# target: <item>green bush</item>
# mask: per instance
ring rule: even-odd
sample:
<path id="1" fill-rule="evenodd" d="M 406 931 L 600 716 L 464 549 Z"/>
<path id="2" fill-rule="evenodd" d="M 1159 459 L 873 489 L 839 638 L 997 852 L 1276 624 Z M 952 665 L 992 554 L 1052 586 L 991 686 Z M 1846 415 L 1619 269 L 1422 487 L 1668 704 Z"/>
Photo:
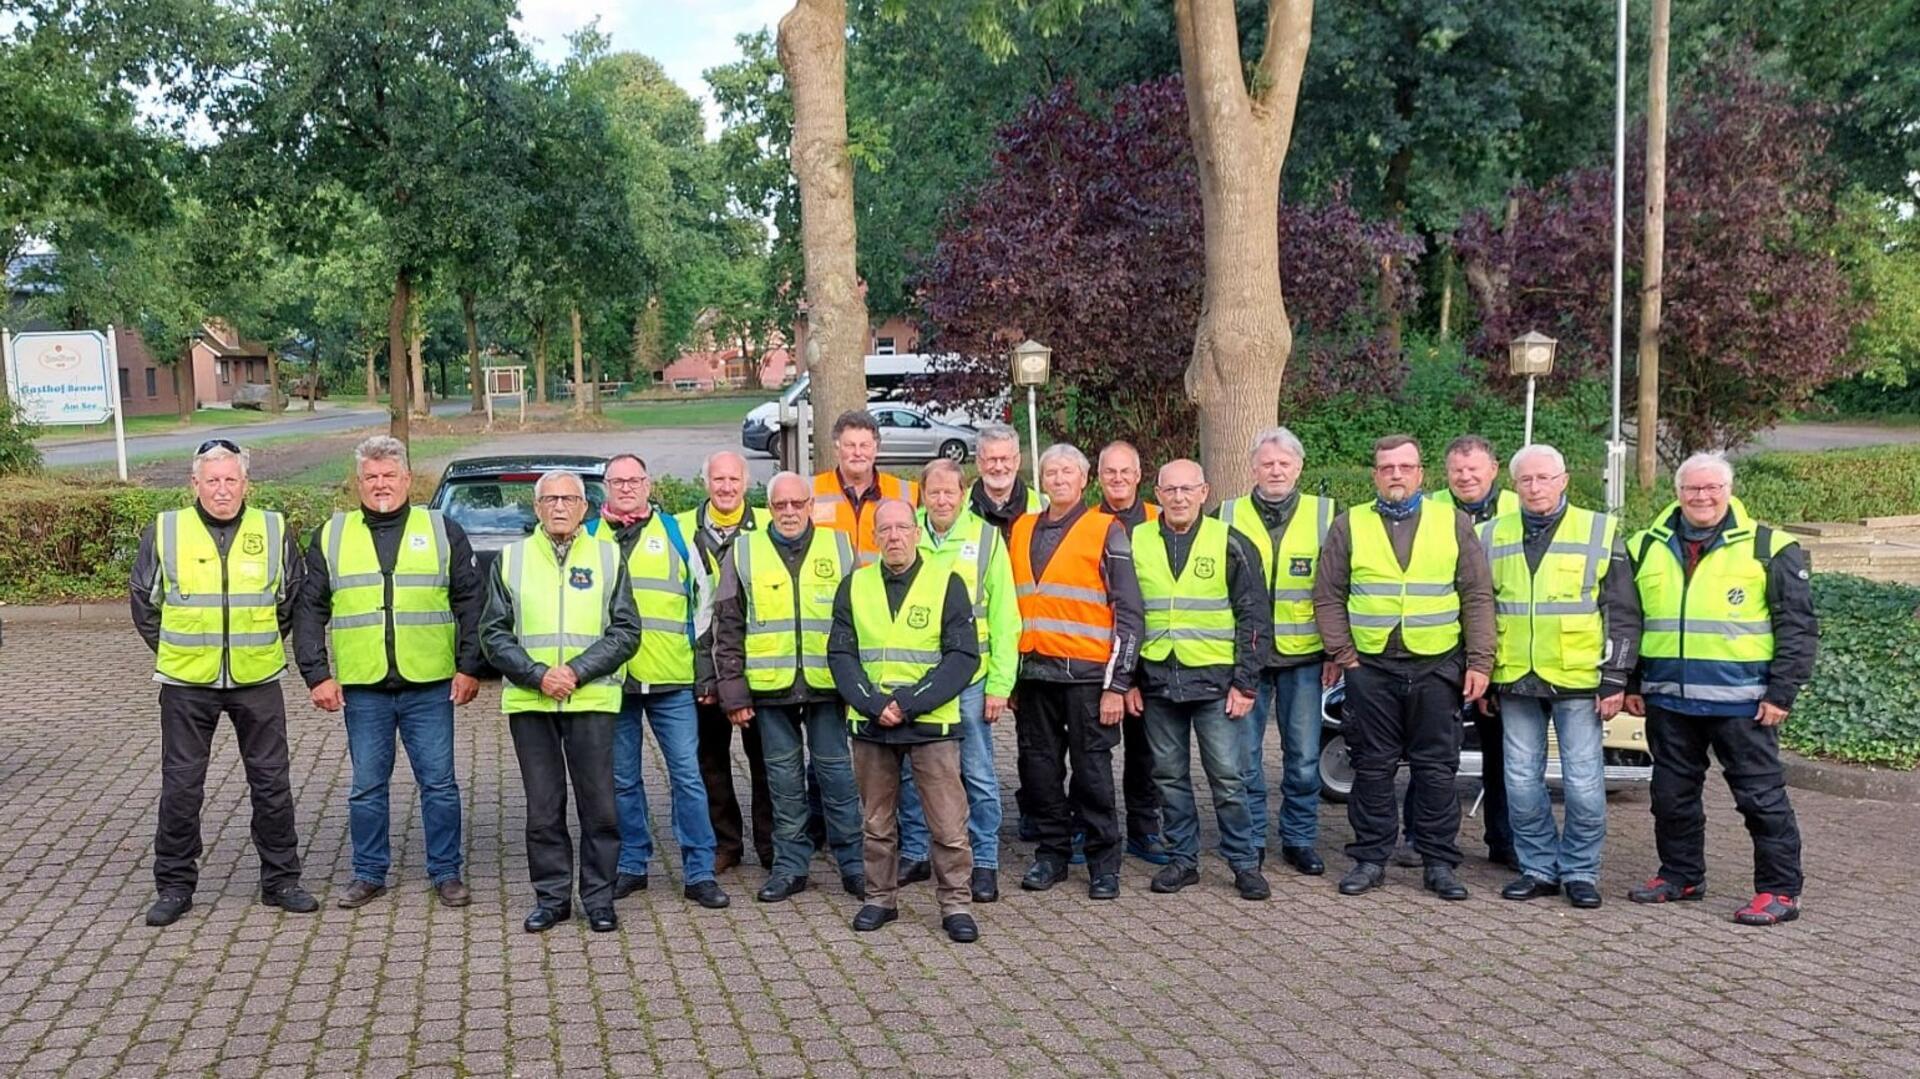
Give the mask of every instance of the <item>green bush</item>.
<path id="1" fill-rule="evenodd" d="M 38 471 L 43 461 L 34 441 L 41 431 L 38 426 L 20 418 L 11 400 L 0 394 L 0 476 L 26 474 Z"/>
<path id="2" fill-rule="evenodd" d="M 1813 593 L 1821 624 L 1821 647 L 1813 679 L 1799 697 L 1782 734 L 1783 743 L 1799 752 L 1863 764 L 1909 769 L 1920 763 L 1920 619 L 1920 588 L 1872 582 L 1838 573 L 1813 577 Z"/>

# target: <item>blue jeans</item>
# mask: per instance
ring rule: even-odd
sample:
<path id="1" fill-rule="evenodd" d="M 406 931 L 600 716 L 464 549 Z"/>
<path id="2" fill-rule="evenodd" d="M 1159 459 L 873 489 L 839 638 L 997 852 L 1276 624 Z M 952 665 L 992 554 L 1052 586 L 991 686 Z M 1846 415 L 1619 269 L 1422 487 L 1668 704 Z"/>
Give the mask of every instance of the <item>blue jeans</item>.
<path id="1" fill-rule="evenodd" d="M 674 833 L 681 852 L 684 882 L 689 885 L 714 879 L 715 835 L 707 807 L 707 794 L 698 761 L 698 727 L 694 696 L 690 689 L 624 695 L 614 732 L 614 790 L 621 837 L 618 872 L 644 876 L 654 853 L 642 772 L 643 714 L 651 724 L 663 758 L 670 786 Z"/>
<path id="2" fill-rule="evenodd" d="M 1191 783 L 1191 745 L 1198 742 L 1203 770 L 1212 794 L 1223 856 L 1234 870 L 1254 868 L 1258 862 L 1246 800 L 1242 727 L 1252 715 L 1233 720 L 1226 715 L 1224 699 L 1179 703 L 1148 695 L 1145 701 L 1144 724 L 1154 760 L 1153 777 L 1162 805 L 1163 840 L 1175 864 L 1197 866 L 1199 854 L 1197 810 Z"/>
<path id="3" fill-rule="evenodd" d="M 1002 811 L 991 736 L 992 728 L 984 719 L 984 681 L 977 681 L 962 691 L 959 700 L 961 716 L 960 735 L 961 772 L 969 804 L 968 831 L 975 869 L 997 869 Z M 909 861 L 928 861 L 930 836 L 919 794 L 913 782 L 910 762 L 903 757 L 899 817 L 901 859 Z"/>
<path id="4" fill-rule="evenodd" d="M 429 878 L 434 885 L 460 877 L 463 861 L 460 793 L 455 774 L 453 743 L 454 708 L 448 682 L 392 692 L 366 687 L 344 687 L 344 714 L 352 772 L 348 817 L 355 878 L 384 886 L 391 865 L 389 788 L 395 761 L 395 733 L 404 745 L 419 792 Z"/>
<path id="5" fill-rule="evenodd" d="M 774 819 L 774 875 L 806 877 L 815 846 L 808 836 L 807 750 L 811 757 L 811 770 L 818 783 L 828 843 L 843 876 L 864 875 L 863 828 L 860 804 L 854 780 L 845 706 L 836 701 L 777 706 L 755 705 L 754 725 L 759 725 Z"/>
<path id="6" fill-rule="evenodd" d="M 1320 663 L 1263 671 L 1255 708 L 1239 722 L 1245 765 L 1245 782 L 1253 845 L 1258 852 L 1267 849 L 1268 793 L 1263 753 L 1264 735 L 1270 720 L 1280 729 L 1283 756 L 1282 801 L 1279 817 L 1279 831 L 1283 847 L 1313 847 L 1317 841 L 1320 797 L 1319 765 L 1322 730 Z"/>
<path id="7" fill-rule="evenodd" d="M 1594 696 L 1547 698 L 1500 694 L 1504 725 L 1505 776 L 1508 808 L 1515 849 L 1522 872 L 1548 882 L 1582 881 L 1597 884 L 1606 829 L 1606 799 L 1602 726 Z M 1545 781 L 1547 723 L 1550 715 L 1555 727 L 1562 777 L 1565 812 L 1564 830 L 1557 830 Z"/>

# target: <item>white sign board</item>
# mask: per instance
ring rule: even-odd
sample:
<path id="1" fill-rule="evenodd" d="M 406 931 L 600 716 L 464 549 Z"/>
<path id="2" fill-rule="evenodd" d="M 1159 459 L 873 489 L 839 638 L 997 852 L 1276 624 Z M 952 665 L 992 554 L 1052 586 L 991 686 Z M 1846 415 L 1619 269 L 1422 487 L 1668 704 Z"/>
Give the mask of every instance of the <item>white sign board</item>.
<path id="1" fill-rule="evenodd" d="M 112 418 L 117 409 L 117 394 L 105 335 L 96 331 L 38 332 L 12 335 L 8 367 L 11 397 L 26 421 L 40 425 L 97 424 Z"/>

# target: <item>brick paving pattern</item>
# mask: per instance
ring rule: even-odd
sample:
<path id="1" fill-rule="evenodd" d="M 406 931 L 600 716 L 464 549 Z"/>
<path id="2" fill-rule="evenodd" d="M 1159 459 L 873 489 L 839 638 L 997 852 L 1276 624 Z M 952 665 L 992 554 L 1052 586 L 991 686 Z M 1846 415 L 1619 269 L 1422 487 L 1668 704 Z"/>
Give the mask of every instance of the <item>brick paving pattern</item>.
<path id="1" fill-rule="evenodd" d="M 1808 914 L 1791 927 L 1755 931 L 1727 920 L 1749 888 L 1748 843 L 1717 776 L 1709 782 L 1711 893 L 1706 902 L 1652 910 L 1626 903 L 1623 890 L 1654 866 L 1644 791 L 1613 799 L 1603 911 L 1576 913 L 1557 900 L 1510 904 L 1494 894 L 1508 874 L 1477 860 L 1465 867 L 1473 900 L 1449 905 L 1419 890 L 1417 870 L 1392 869 L 1388 890 L 1350 900 L 1333 892 L 1347 830 L 1340 806 L 1323 810 L 1331 875 L 1312 881 L 1273 866 L 1274 901 L 1240 902 L 1221 863 L 1206 859 L 1201 886 L 1172 897 L 1148 893 L 1149 867 L 1129 858 L 1118 903 L 1087 901 L 1083 874 L 1045 896 L 1017 890 L 1029 847 L 1008 840 L 1001 903 L 977 908 L 985 937 L 972 947 L 945 941 L 928 884 L 905 890 L 900 923 L 857 936 L 846 925 L 857 905 L 817 861 L 812 892 L 771 907 L 751 900 L 764 874 L 751 866 L 722 875 L 734 906 L 710 913 L 683 901 L 670 840 L 651 889 L 621 903 L 622 931 L 593 936 L 579 920 L 537 937 L 519 928 L 527 907 L 520 784 L 495 692 L 460 713 L 458 751 L 473 907 L 451 911 L 428 901 L 415 790 L 403 765 L 394 778 L 396 891 L 357 912 L 331 906 L 351 874 L 345 826 L 349 768 L 340 720 L 311 709 L 288 675 L 293 772 L 307 883 L 325 905 L 319 915 L 291 916 L 259 905 L 243 778 L 228 729 L 217 740 L 205 814 L 207 855 L 195 909 L 173 928 L 146 928 L 159 747 L 148 656 L 130 630 L 33 626 L 8 633 L 0 663 L 0 1074 L 98 1076 L 831 1075 L 1359 1075 L 1782 1074 L 1910 1076 L 1920 1072 L 1920 954 L 1912 919 L 1920 809 L 1794 792 L 1807 842 Z M 666 831 L 666 785 L 649 741 L 648 784 L 657 832 Z M 1002 781 L 1013 782 L 1011 731 L 1000 743 Z"/>

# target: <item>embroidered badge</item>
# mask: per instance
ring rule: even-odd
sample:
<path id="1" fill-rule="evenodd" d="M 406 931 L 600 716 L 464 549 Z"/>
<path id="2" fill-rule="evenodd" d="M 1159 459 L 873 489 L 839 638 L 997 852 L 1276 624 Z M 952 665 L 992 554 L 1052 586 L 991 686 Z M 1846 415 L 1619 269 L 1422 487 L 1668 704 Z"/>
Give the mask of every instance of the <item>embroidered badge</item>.
<path id="1" fill-rule="evenodd" d="M 264 538 L 256 534 L 248 534 L 242 537 L 241 549 L 244 554 L 251 556 L 259 556 L 265 552 L 265 543 Z"/>
<path id="2" fill-rule="evenodd" d="M 915 629 L 924 629 L 930 624 L 931 612 L 929 607 L 917 605 L 909 607 L 907 622 L 908 626 Z"/>
<path id="3" fill-rule="evenodd" d="M 979 550 L 979 546 L 975 543 L 969 542 L 962 545 L 960 552 L 960 557 L 963 561 L 970 562 L 974 561 L 978 558 Z"/>
<path id="4" fill-rule="evenodd" d="M 417 534 L 410 537 L 409 541 L 412 549 L 418 551 L 423 551 L 428 549 L 430 541 L 427 536 Z"/>
<path id="5" fill-rule="evenodd" d="M 1291 559 L 1289 572 L 1292 577 L 1308 577 L 1312 575 L 1312 559 L 1307 557 L 1296 557 Z"/>
<path id="6" fill-rule="evenodd" d="M 662 538 L 657 536 L 649 536 L 646 541 L 646 550 L 652 554 L 659 554 L 664 552 L 665 548 L 665 544 Z"/>
<path id="7" fill-rule="evenodd" d="M 834 560 L 827 558 L 816 558 L 813 563 L 813 570 L 816 577 L 823 579 L 831 578 L 835 571 Z"/>
<path id="8" fill-rule="evenodd" d="M 1194 568 L 1196 576 L 1202 579 L 1210 579 L 1214 577 L 1217 571 L 1216 560 L 1211 557 L 1197 557 L 1194 561 Z"/>
<path id="9" fill-rule="evenodd" d="M 593 584 L 593 569 L 586 567 L 575 567 L 570 570 L 569 583 L 574 589 L 584 590 L 591 588 Z"/>
<path id="10" fill-rule="evenodd" d="M 1735 587 L 1728 590 L 1726 597 L 1729 604 L 1736 606 L 1743 604 L 1745 600 L 1746 596 L 1744 589 Z"/>

